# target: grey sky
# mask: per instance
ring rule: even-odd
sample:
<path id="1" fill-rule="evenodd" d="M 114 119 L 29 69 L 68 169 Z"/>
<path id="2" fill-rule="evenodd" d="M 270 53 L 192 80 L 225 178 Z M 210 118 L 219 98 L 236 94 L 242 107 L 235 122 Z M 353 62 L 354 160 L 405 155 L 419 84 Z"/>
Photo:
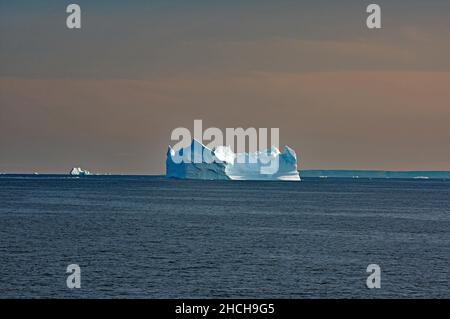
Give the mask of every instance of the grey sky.
<path id="1" fill-rule="evenodd" d="M 448 33 L 450 26 L 450 1 L 378 1 L 383 10 L 383 29 L 375 31 L 365 28 L 365 1 L 303 1 L 78 1 L 83 11 L 83 29 L 76 31 L 65 29 L 65 5 L 60 1 L 0 2 L 0 172 L 64 172 L 78 164 L 95 172 L 163 174 L 165 153 L 172 129 L 179 126 L 192 127 L 194 119 L 203 119 L 205 125 L 220 127 L 279 127 L 281 143 L 290 145 L 297 151 L 303 168 L 404 169 L 450 170 L 450 43 Z"/>

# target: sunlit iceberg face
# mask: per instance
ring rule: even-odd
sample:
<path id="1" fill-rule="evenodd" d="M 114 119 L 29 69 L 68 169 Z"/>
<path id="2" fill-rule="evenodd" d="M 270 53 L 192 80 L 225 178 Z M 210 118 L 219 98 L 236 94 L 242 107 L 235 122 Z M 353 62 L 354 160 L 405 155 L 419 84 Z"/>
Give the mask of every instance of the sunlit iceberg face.
<path id="1" fill-rule="evenodd" d="M 232 150 L 230 146 L 219 146 L 214 149 L 214 154 L 216 159 L 220 162 L 232 164 L 235 162 L 236 156 L 236 155 Z"/>

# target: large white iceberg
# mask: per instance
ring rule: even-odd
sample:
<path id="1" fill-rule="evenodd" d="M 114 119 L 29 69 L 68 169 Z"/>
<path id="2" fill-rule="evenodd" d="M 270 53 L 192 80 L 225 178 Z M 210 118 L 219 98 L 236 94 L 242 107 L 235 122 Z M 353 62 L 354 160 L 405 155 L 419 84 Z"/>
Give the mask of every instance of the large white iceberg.
<path id="1" fill-rule="evenodd" d="M 90 175 L 90 172 L 86 170 L 84 170 L 79 167 L 76 167 L 72 168 L 72 169 L 69 174 L 73 176 L 81 176 Z"/>
<path id="2" fill-rule="evenodd" d="M 299 174 L 297 168 L 297 159 L 295 151 L 286 145 L 282 153 L 275 146 L 268 150 L 251 153 L 234 153 L 229 146 L 219 146 L 211 150 L 194 138 L 189 146 L 175 150 L 170 145 L 168 149 L 166 163 L 166 176 L 170 178 L 187 179 L 216 180 L 270 180 L 293 181 L 300 181 Z"/>

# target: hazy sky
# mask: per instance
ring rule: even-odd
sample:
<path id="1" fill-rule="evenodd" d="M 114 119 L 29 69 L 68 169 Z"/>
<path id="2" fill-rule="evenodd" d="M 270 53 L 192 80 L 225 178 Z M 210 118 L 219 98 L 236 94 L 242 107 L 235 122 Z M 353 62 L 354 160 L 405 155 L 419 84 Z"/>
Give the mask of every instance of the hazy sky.
<path id="1" fill-rule="evenodd" d="M 10 1 L 0 0 L 0 172 L 67 172 L 72 166 L 80 166 L 94 172 L 149 174 L 164 174 L 166 151 L 172 129 L 182 126 L 192 129 L 194 119 L 203 119 L 205 127 L 280 127 L 280 144 L 288 144 L 297 151 L 302 168 L 347 169 L 450 170 L 450 0 L 334 1 L 234 0 L 88 1 Z M 367 30 L 365 7 L 372 2 L 381 4 L 383 29 Z M 65 7 L 71 3 L 78 3 L 82 9 L 82 30 L 67 30 Z"/>

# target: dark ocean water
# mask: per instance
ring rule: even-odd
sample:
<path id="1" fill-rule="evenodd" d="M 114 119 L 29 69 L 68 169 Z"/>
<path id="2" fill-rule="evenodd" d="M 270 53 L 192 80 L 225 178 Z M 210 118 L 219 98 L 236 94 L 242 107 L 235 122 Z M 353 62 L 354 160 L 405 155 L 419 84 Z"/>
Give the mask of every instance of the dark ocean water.
<path id="1" fill-rule="evenodd" d="M 356 298 L 401 297 L 405 298 L 450 297 L 450 181 L 436 180 L 336 179 L 307 179 L 302 182 L 229 182 L 173 181 L 157 177 L 99 177 L 75 178 L 56 176 L 0 176 L 0 297 L 127 298 L 201 298 L 205 297 L 236 298 Z M 66 284 L 66 266 L 74 263 L 81 266 L 81 289 L 67 289 Z M 381 266 L 381 289 L 366 288 L 367 266 L 373 263 Z"/>

